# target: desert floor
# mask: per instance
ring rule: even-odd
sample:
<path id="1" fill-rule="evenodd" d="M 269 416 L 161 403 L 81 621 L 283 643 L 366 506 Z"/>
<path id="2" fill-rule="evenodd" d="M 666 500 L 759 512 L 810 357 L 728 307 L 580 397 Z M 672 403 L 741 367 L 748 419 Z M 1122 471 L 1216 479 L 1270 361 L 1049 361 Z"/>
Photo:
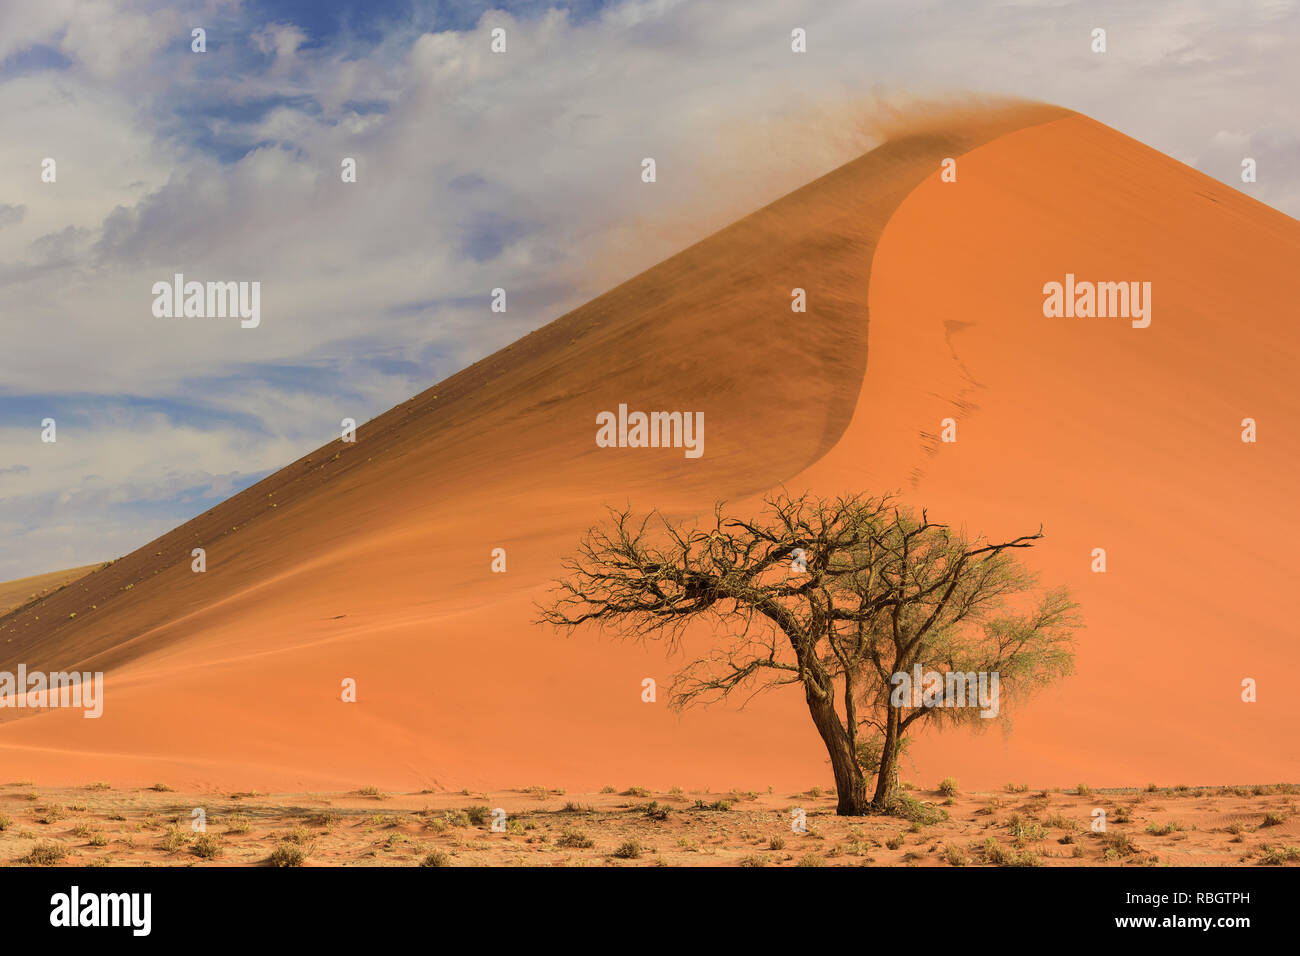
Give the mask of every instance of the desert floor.
<path id="1" fill-rule="evenodd" d="M 1066 866 L 1294 865 L 1300 862 L 1300 785 L 1043 791 L 1010 785 L 996 793 L 908 789 L 915 818 L 836 816 L 834 795 L 816 789 L 797 794 L 687 791 L 653 792 L 638 787 L 583 794 L 539 787 L 483 793 L 384 793 L 370 788 L 352 793 L 177 793 L 161 783 L 150 789 L 113 789 L 104 784 L 50 790 L 22 781 L 0 785 L 0 865 L 152 866 L 240 866 L 273 865 L 340 866 L 828 866 L 975 865 Z M 1106 832 L 1091 831 L 1094 808 L 1106 810 Z M 792 832 L 793 809 L 805 811 L 807 833 Z M 493 832 L 493 809 L 504 809 L 506 832 Z M 206 832 L 193 831 L 194 809 L 204 811 Z"/>

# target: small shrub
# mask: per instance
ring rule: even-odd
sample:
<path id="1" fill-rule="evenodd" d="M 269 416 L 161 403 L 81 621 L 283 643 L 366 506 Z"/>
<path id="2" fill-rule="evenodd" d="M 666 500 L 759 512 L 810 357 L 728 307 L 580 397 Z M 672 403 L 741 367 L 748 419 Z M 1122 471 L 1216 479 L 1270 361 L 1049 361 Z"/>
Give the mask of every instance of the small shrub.
<path id="1" fill-rule="evenodd" d="M 661 806 L 657 801 L 653 801 L 640 808 L 647 818 L 659 821 L 663 821 L 668 819 L 670 808 L 666 806 Z"/>
<path id="2" fill-rule="evenodd" d="M 1081 828 L 1081 824 L 1077 821 L 1058 813 L 1047 818 L 1044 822 L 1045 827 L 1061 829 L 1071 832 L 1076 832 Z"/>
<path id="3" fill-rule="evenodd" d="M 732 809 L 733 802 L 729 800 L 723 799 L 718 800 L 710 804 L 701 799 L 697 799 L 694 804 L 693 808 L 697 810 L 726 812 Z"/>
<path id="4" fill-rule="evenodd" d="M 955 796 L 959 793 L 958 782 L 952 777 L 946 777 L 940 783 L 938 789 L 943 796 L 951 798 Z"/>
<path id="5" fill-rule="evenodd" d="M 796 865 L 799 867 L 822 867 L 826 866 L 826 861 L 822 856 L 814 853 L 810 853 L 801 858 Z"/>
<path id="6" fill-rule="evenodd" d="M 1121 857 L 1133 855 L 1140 851 L 1127 834 L 1120 832 L 1113 832 L 1105 834 L 1103 841 L 1106 848 L 1105 853 L 1108 857 Z"/>
<path id="7" fill-rule="evenodd" d="M 67 857 L 67 850 L 62 844 L 44 841 L 37 843 L 21 861 L 28 864 L 46 866 L 51 866 L 61 862 Z"/>
<path id="8" fill-rule="evenodd" d="M 311 832 L 304 827 L 299 826 L 285 832 L 279 837 L 282 841 L 298 845 L 304 845 L 310 842 L 311 836 Z"/>
<path id="9" fill-rule="evenodd" d="M 1273 847 L 1268 844 L 1261 846 L 1261 865 L 1280 865 L 1284 863 L 1300 861 L 1300 847 L 1292 846 Z"/>
<path id="10" fill-rule="evenodd" d="M 1036 867 L 1041 865 L 1041 858 L 1036 854 L 1029 851 L 1016 851 L 1002 846 L 990 836 L 980 848 L 981 854 L 987 862 L 997 866 Z"/>
<path id="11" fill-rule="evenodd" d="M 434 850 L 426 855 L 421 861 L 419 865 L 422 867 L 449 867 L 451 864 L 451 858 L 446 852 L 439 850 Z"/>
<path id="12" fill-rule="evenodd" d="M 1161 836 L 1185 829 L 1183 825 L 1176 821 L 1170 821 L 1163 824 L 1149 823 L 1145 829 L 1148 834 Z"/>
<path id="13" fill-rule="evenodd" d="M 218 839 L 212 835 L 205 833 L 197 837 L 189 850 L 192 854 L 203 859 L 214 859 L 222 853 L 222 848 Z"/>
<path id="14" fill-rule="evenodd" d="M 639 859 L 642 854 L 642 848 L 640 843 L 635 840 L 628 840 L 621 844 L 614 852 L 614 856 L 621 859 Z"/>
<path id="15" fill-rule="evenodd" d="M 306 859 L 308 854 L 307 850 L 302 847 L 288 843 L 281 843 L 272 851 L 267 860 L 271 866 L 280 867 L 297 867 L 302 866 Z"/>
<path id="16" fill-rule="evenodd" d="M 555 842 L 557 846 L 568 848 L 590 848 L 594 846 L 594 842 L 582 831 L 575 828 L 565 828 Z"/>
<path id="17" fill-rule="evenodd" d="M 773 851 L 778 851 L 784 849 L 786 845 L 784 838 L 780 836 L 774 836 L 769 839 L 769 849 Z"/>
<path id="18" fill-rule="evenodd" d="M 1034 821 L 1023 818 L 1017 813 L 1013 813 L 1008 822 L 1007 826 L 1013 838 L 1018 841 L 1024 841 L 1039 842 L 1046 838 L 1046 831 L 1041 825 Z"/>
<path id="19" fill-rule="evenodd" d="M 176 852 L 185 846 L 190 840 L 190 835 L 187 831 L 177 828 L 172 828 L 166 832 L 162 841 L 161 847 L 168 852 Z"/>
<path id="20" fill-rule="evenodd" d="M 899 799 L 891 815 L 905 819 L 912 823 L 924 826 L 935 825 L 949 819 L 949 814 L 940 807 L 927 803 L 922 802 L 904 794 Z"/>
<path id="21" fill-rule="evenodd" d="M 63 808 L 55 805 L 38 808 L 34 809 L 34 819 L 41 824 L 51 824 L 64 818 L 66 814 Z"/>

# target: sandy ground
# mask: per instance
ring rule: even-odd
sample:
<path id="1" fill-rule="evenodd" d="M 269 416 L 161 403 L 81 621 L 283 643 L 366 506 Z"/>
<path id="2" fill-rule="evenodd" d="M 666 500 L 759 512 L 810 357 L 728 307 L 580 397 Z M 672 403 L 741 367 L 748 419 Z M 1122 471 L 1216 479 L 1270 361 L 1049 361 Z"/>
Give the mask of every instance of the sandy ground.
<path id="1" fill-rule="evenodd" d="M 52 791 L 19 781 L 0 787 L 0 865 L 189 866 L 303 865 L 308 866 L 903 866 L 1220 866 L 1300 864 L 1300 785 L 1041 792 L 1012 784 L 997 792 L 908 791 L 930 820 L 887 817 L 836 817 L 833 796 L 819 790 L 797 793 L 618 790 L 576 794 L 541 786 L 493 793 L 385 793 L 376 789 L 350 793 L 274 795 L 243 793 L 184 795 L 164 788 L 118 791 L 101 784 Z M 1091 830 L 1096 807 L 1107 812 L 1105 833 Z M 793 832 L 793 809 L 805 813 L 806 833 Z M 492 832 L 494 809 L 504 810 L 505 832 Z M 206 830 L 193 830 L 194 808 L 204 808 Z"/>

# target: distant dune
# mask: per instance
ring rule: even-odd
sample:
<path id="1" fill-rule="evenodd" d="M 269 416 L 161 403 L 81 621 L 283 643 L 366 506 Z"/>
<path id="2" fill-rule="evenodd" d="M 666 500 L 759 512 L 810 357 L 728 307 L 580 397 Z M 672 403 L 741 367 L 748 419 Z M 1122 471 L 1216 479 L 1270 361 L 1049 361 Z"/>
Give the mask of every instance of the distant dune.
<path id="1" fill-rule="evenodd" d="M 90 721 L 71 711 L 0 711 L 0 760 L 13 778 L 292 791 L 316 789 L 638 785 L 797 789 L 828 780 L 825 756 L 797 692 L 678 716 L 639 699 L 644 676 L 666 681 L 674 667 L 656 649 L 554 634 L 530 622 L 562 559 L 608 504 L 695 515 L 720 498 L 747 509 L 767 490 L 901 492 L 936 518 L 1002 537 L 1045 528 L 1048 538 L 1028 557 L 1048 582 L 1070 584 L 1084 606 L 1076 675 L 1017 713 L 1013 734 L 959 732 L 920 740 L 902 774 L 929 782 L 952 772 L 970 786 L 1246 782 L 1288 779 L 1300 763 L 1300 705 L 1283 681 L 1296 662 L 1289 545 L 1298 535 L 1293 469 L 1300 456 L 1292 310 L 1300 294 L 1300 223 L 1089 119 L 1050 107 L 1020 106 L 951 116 L 911 131 L 736 223 L 361 427 L 356 444 L 333 442 L 132 554 L 0 622 L 0 668 L 106 670 L 105 716 Z M 704 411 L 705 456 L 693 461 L 674 449 L 597 449 L 594 416 L 618 407 Z M 1150 328 L 1119 319 L 1044 317 L 1042 286 L 1069 273 L 1090 280 L 1149 280 L 1153 286 Z M 1259 422 L 1258 444 L 1239 440 L 1244 417 Z M 1240 702 L 1245 677 L 1259 681 L 1259 703 Z M 807 290 L 808 313 L 790 312 L 792 288 Z M 491 550 L 506 548 L 508 572 L 490 573 Z M 957 157 L 957 182 L 940 182 L 940 162 Z M 344 678 L 357 680 L 358 703 L 339 701 Z M 207 572 L 192 573 L 190 550 L 207 549 Z M 1095 547 L 1107 549 L 1107 573 L 1089 571 Z M 946 417 L 957 420 L 957 443 L 937 439 Z"/>
<path id="2" fill-rule="evenodd" d="M 81 567 L 45 573 L 7 582 L 0 583 L 0 615 L 5 614 L 29 602 L 45 596 L 75 581 L 101 566 L 98 563 Z"/>

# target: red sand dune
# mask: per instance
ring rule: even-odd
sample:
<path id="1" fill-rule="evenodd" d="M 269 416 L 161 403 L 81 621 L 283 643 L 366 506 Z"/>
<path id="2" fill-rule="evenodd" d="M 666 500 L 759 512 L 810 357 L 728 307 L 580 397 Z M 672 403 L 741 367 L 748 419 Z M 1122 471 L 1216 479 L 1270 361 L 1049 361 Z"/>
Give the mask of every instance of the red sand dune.
<path id="1" fill-rule="evenodd" d="M 959 116 L 910 132 L 757 212 L 365 425 L 355 445 L 335 442 L 39 605 L 0 618 L 0 669 L 105 669 L 105 715 L 0 710 L 0 762 L 9 777 L 265 790 L 618 785 L 794 788 L 828 780 L 826 760 L 797 690 L 679 716 L 639 700 L 642 677 L 668 678 L 673 667 L 656 648 L 613 643 L 592 633 L 563 638 L 530 622 L 562 559 L 608 504 L 693 515 L 723 497 L 742 510 L 775 485 L 826 493 L 898 490 L 936 518 L 1001 537 L 1045 527 L 1048 537 L 1028 558 L 1047 581 L 1073 586 L 1088 623 L 1077 647 L 1077 674 L 1018 711 L 1013 734 L 957 732 L 921 739 L 903 773 L 927 783 L 953 773 L 965 786 L 1254 782 L 1295 777 L 1300 708 L 1285 681 L 1296 662 L 1286 550 L 1299 529 L 1289 466 L 1299 460 L 1291 310 L 1300 293 L 1300 223 L 1084 117 L 1048 107 L 1022 106 Z M 596 449 L 595 414 L 618 406 L 705 411 L 705 457 L 690 461 L 678 450 Z M 1042 287 L 1072 271 L 1082 279 L 1152 281 L 1152 326 L 1135 330 L 1123 319 L 1044 318 Z M 940 182 L 939 161 L 958 156 L 958 182 Z M 1240 442 L 1241 418 L 1258 419 L 1259 443 Z M 1091 548 L 1107 548 L 1109 572 L 1090 573 Z M 1241 678 L 1259 681 L 1259 703 L 1240 702 Z M 207 548 L 207 573 L 190 572 L 190 548 Z M 939 443 L 940 420 L 957 419 L 958 442 Z M 508 573 L 490 573 L 492 548 L 508 550 Z M 807 289 L 809 313 L 791 314 L 790 292 Z M 359 703 L 340 702 L 340 681 L 357 680 Z"/>

